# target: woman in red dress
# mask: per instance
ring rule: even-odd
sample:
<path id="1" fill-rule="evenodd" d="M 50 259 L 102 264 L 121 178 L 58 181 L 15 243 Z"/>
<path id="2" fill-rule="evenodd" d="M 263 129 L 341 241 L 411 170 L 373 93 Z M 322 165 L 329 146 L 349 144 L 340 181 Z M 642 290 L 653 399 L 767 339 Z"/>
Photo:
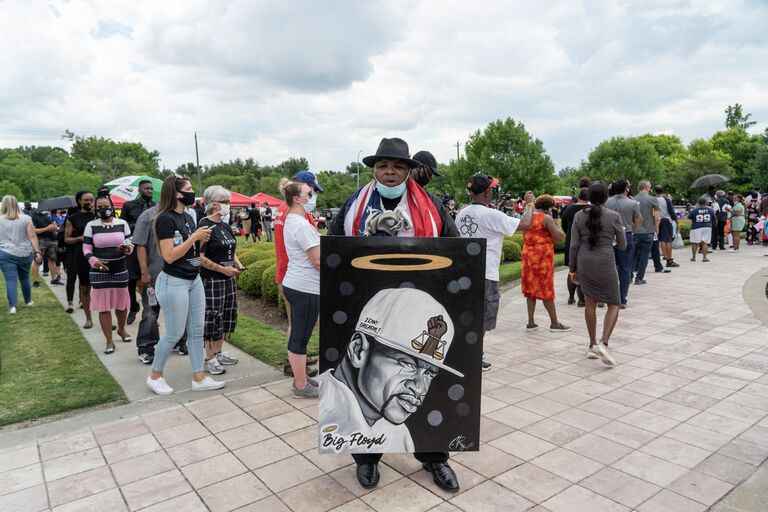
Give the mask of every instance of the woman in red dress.
<path id="1" fill-rule="evenodd" d="M 534 321 L 534 314 L 537 300 L 541 300 L 550 317 L 550 331 L 566 331 L 571 329 L 559 322 L 554 301 L 555 296 L 554 287 L 554 243 L 564 240 L 564 235 L 560 230 L 552 217 L 548 213 L 555 203 L 551 195 L 542 195 L 535 199 L 534 204 L 528 203 L 525 208 L 534 208 L 534 212 L 530 222 L 522 221 L 517 229 L 525 232 L 522 254 L 522 291 L 527 300 L 528 322 L 526 329 L 530 331 L 537 329 L 538 325 Z"/>

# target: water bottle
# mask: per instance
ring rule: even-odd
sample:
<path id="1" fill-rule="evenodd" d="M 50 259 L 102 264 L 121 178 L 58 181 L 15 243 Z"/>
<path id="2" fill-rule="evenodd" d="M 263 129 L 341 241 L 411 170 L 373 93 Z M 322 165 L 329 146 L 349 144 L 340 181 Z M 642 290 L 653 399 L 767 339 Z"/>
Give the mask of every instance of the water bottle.
<path id="1" fill-rule="evenodd" d="M 152 286 L 148 286 L 146 289 L 148 300 L 149 305 L 151 306 L 155 306 L 159 303 L 158 302 L 156 297 L 154 288 Z"/>
<path id="2" fill-rule="evenodd" d="M 174 230 L 173 242 L 174 246 L 177 246 L 182 244 L 183 242 L 183 238 L 181 234 L 178 230 Z"/>

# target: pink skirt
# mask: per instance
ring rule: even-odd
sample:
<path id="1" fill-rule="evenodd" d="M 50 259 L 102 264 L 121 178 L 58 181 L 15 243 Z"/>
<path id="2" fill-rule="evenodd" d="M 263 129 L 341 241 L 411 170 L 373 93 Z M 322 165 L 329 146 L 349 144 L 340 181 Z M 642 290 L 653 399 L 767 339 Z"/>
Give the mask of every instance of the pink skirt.
<path id="1" fill-rule="evenodd" d="M 97 312 L 106 312 L 116 310 L 126 310 L 130 308 L 130 299 L 127 287 L 113 288 L 91 289 L 91 301 L 90 310 Z"/>

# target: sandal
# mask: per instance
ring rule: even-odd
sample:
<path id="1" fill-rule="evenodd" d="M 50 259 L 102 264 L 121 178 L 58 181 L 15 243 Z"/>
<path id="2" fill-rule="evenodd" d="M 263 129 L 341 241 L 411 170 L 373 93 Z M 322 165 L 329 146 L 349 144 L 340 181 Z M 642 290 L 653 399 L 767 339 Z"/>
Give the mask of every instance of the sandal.
<path id="1" fill-rule="evenodd" d="M 72 304 L 68 304 L 67 308 L 65 309 L 66 313 L 71 314 L 74 312 L 74 308 Z"/>
<path id="2" fill-rule="evenodd" d="M 133 339 L 130 335 L 126 334 L 125 336 L 121 335 L 118 332 L 118 334 L 121 338 L 123 342 L 129 343 L 133 341 Z"/>
<path id="3" fill-rule="evenodd" d="M 107 347 L 104 351 L 105 354 L 111 354 L 115 352 L 115 347 L 114 345 L 110 347 Z"/>
<path id="4" fill-rule="evenodd" d="M 86 321 L 84 325 L 83 326 L 84 329 L 90 329 L 94 326 L 93 325 L 92 321 Z"/>

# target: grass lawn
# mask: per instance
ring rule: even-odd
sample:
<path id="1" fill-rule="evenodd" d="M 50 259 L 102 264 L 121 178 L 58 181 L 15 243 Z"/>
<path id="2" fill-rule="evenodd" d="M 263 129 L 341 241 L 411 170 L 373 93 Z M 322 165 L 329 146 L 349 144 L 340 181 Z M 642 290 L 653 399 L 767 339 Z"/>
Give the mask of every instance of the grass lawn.
<path id="1" fill-rule="evenodd" d="M 286 358 L 287 350 L 287 340 L 286 333 L 263 322 L 241 314 L 238 318 L 237 328 L 231 339 L 231 343 L 254 357 L 271 366 L 281 368 Z M 309 355 L 317 355 L 319 351 L 319 338 L 316 331 L 311 338 L 307 350 Z"/>
<path id="2" fill-rule="evenodd" d="M 77 327 L 44 283 L 41 288 L 33 289 L 34 307 L 19 306 L 17 315 L 8 315 L 5 296 L 0 297 L 0 324 L 0 426 L 99 404 L 125 402 L 126 398 L 121 388 L 101 363 Z M 4 294 L 5 282 L 0 274 L 0 289 Z M 23 302 L 19 289 L 19 300 Z"/>

